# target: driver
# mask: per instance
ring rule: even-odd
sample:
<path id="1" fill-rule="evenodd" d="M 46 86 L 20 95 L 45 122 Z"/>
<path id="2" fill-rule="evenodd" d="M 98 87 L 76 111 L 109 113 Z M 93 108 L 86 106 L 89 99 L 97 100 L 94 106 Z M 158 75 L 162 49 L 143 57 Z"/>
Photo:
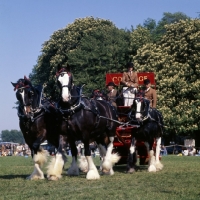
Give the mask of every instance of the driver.
<path id="1" fill-rule="evenodd" d="M 134 97 L 135 99 L 135 94 L 137 90 L 138 84 L 138 80 L 137 73 L 132 70 L 134 70 L 134 66 L 133 63 L 127 63 L 127 72 L 125 72 L 123 73 L 122 82 L 125 86 L 123 88 L 124 104 L 124 106 L 131 106 L 133 103 Z"/>

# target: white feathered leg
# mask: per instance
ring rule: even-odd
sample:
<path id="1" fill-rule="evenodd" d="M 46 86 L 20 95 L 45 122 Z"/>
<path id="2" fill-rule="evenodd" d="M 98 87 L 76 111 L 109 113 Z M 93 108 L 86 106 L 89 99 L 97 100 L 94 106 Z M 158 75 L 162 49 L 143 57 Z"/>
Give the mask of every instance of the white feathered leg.
<path id="1" fill-rule="evenodd" d="M 102 171 L 102 167 L 103 161 L 106 155 L 106 149 L 103 145 L 99 144 L 100 145 L 97 145 L 99 150 L 101 161 L 100 165 L 100 169 L 98 170 Z"/>
<path id="2" fill-rule="evenodd" d="M 79 159 L 79 167 L 82 172 L 87 173 L 88 171 L 88 164 L 87 160 L 85 156 L 81 156 Z"/>
<path id="3" fill-rule="evenodd" d="M 160 152 L 161 138 L 162 137 L 160 137 L 156 139 L 156 156 L 155 161 L 156 159 L 155 166 L 157 171 L 159 171 L 163 169 L 163 165 L 160 161 L 159 158 Z"/>
<path id="4" fill-rule="evenodd" d="M 103 172 L 107 173 L 110 172 L 110 169 L 113 175 L 115 173 L 113 172 L 115 171 L 111 170 L 114 164 L 118 162 L 120 158 L 120 156 L 116 153 L 117 154 L 112 154 L 113 146 L 114 137 L 110 137 L 109 140 L 110 138 L 110 144 L 108 145 L 106 155 L 104 159 L 102 164 Z"/>
<path id="5" fill-rule="evenodd" d="M 88 164 L 88 168 L 89 166 L 88 171 L 88 172 L 86 176 L 86 179 L 91 180 L 100 179 L 100 176 L 96 167 L 94 164 L 93 160 L 91 156 L 86 156 L 86 157 Z"/>
<path id="6" fill-rule="evenodd" d="M 150 155 L 149 164 L 148 171 L 151 172 L 156 172 L 155 161 L 154 151 L 152 150 L 150 150 L 149 157 Z"/>
<path id="7" fill-rule="evenodd" d="M 63 167 L 64 165 L 64 161 L 63 156 L 65 156 L 60 153 L 58 151 L 56 155 L 54 156 L 56 157 L 53 157 L 50 163 L 47 168 L 48 168 L 47 172 L 47 176 L 48 180 L 57 180 L 61 178 L 62 177 L 61 173 L 62 174 Z"/>
<path id="8" fill-rule="evenodd" d="M 35 164 L 34 165 L 34 170 L 30 176 L 26 178 L 29 180 L 45 179 L 44 178 L 44 174 L 41 169 L 42 165 L 47 161 L 47 151 L 46 151 L 42 149 L 43 150 L 38 151 L 37 154 L 34 155 L 33 160 Z"/>

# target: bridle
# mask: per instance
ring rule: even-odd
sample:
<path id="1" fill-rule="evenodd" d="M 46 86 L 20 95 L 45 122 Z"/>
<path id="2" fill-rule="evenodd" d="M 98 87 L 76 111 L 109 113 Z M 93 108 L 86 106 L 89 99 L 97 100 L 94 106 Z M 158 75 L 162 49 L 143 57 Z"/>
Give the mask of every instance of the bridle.
<path id="1" fill-rule="evenodd" d="M 71 84 L 72 80 L 71 82 L 72 77 L 70 72 L 63 71 L 66 70 L 62 68 L 62 69 L 57 72 L 56 75 L 57 81 L 60 81 L 58 80 L 61 75 L 63 78 L 64 74 L 67 74 L 69 77 L 69 81 L 67 85 L 61 85 L 61 89 L 62 88 L 66 87 L 70 90 L 72 86 L 72 82 Z"/>
<path id="2" fill-rule="evenodd" d="M 138 114 L 136 113 L 141 114 L 141 118 L 143 122 L 144 121 L 149 118 L 149 107 L 147 111 L 146 109 L 147 106 L 146 99 L 143 98 L 145 97 L 136 97 L 134 101 L 135 101 L 136 104 L 140 102 L 144 104 L 144 109 L 139 111 L 137 111 L 137 108 L 135 111 L 135 115 Z"/>
<path id="3" fill-rule="evenodd" d="M 27 91 L 31 93 L 31 98 L 29 98 L 29 102 L 28 103 L 24 103 L 26 102 L 22 99 L 22 103 L 20 103 L 22 107 L 23 106 L 31 106 L 33 101 L 33 98 L 32 98 L 34 94 L 35 93 L 31 90 L 32 91 Z M 17 88 L 17 92 L 22 93 L 23 90 L 25 94 L 25 89 L 30 88 L 30 86 L 28 85 L 23 86 L 25 87 L 21 87 Z"/>
<path id="4" fill-rule="evenodd" d="M 34 118 L 34 115 L 37 114 L 41 111 L 42 107 L 40 107 L 40 104 L 39 107 L 36 107 L 36 108 L 31 107 L 33 106 L 33 101 L 34 101 L 34 98 L 33 98 L 35 93 L 33 90 L 32 90 L 30 85 L 25 85 L 24 87 L 20 87 L 17 90 L 20 91 L 20 90 L 24 90 L 25 93 L 25 89 L 30 88 L 30 90 L 29 91 L 27 91 L 27 93 L 30 93 L 30 97 L 28 97 L 28 103 L 25 103 L 25 101 L 23 100 L 22 103 L 20 103 L 20 106 L 22 106 L 22 107 L 29 107 L 30 108 L 30 111 L 29 114 L 30 114 L 31 119 L 33 122 L 37 118 Z M 29 96 L 29 94 L 25 94 Z M 20 113 L 19 116 L 20 116 Z"/>

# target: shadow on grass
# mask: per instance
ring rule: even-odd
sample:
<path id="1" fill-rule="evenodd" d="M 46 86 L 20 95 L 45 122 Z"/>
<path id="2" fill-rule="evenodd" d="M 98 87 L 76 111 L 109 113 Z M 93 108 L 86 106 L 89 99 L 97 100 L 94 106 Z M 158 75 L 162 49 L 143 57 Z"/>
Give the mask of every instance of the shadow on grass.
<path id="1" fill-rule="evenodd" d="M 114 171 L 122 173 L 127 173 L 127 166 L 125 165 L 115 165 L 113 169 L 114 169 Z M 135 168 L 136 172 L 139 171 L 147 171 L 148 167 L 148 165 L 136 165 L 136 170 Z"/>
<path id="2" fill-rule="evenodd" d="M 26 174 L 28 175 L 2 175 L 4 176 L 0 175 L 0 179 L 6 179 L 6 180 L 20 178 L 25 179 L 29 176 L 31 175 Z"/>

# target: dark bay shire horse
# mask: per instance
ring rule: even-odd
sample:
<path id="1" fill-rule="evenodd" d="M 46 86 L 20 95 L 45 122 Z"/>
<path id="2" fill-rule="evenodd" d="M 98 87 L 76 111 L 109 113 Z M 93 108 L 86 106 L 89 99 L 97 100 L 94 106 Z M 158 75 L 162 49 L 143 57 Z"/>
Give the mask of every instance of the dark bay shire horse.
<path id="1" fill-rule="evenodd" d="M 47 177 L 51 180 L 55 180 L 61 177 L 62 169 L 64 164 L 65 156 L 63 149 L 66 141 L 65 137 L 59 135 L 56 131 L 56 110 L 53 104 L 48 100 L 42 99 L 42 86 L 38 86 L 34 87 L 28 78 L 24 77 L 24 79 L 19 79 L 16 83 L 12 83 L 16 92 L 16 97 L 19 102 L 18 111 L 19 121 L 19 125 L 24 137 L 25 141 L 28 145 L 31 151 L 31 154 L 35 163 L 33 172 L 27 179 L 33 180 L 34 179 L 44 179 L 44 175 L 41 169 L 42 164 L 46 161 L 47 157 L 47 153 L 39 145 L 46 140 L 56 147 L 58 151 L 54 159 L 52 160 L 47 173 Z"/>
<path id="2" fill-rule="evenodd" d="M 77 149 L 75 145 L 75 141 L 80 140 L 84 143 L 85 155 L 85 159 L 87 162 L 87 166 L 88 168 L 86 178 L 90 180 L 96 179 L 100 178 L 99 174 L 91 156 L 91 151 L 89 145 L 91 142 L 96 141 L 99 146 L 101 154 L 103 156 L 102 171 L 110 173 L 111 175 L 115 173 L 112 169 L 113 165 L 119 160 L 118 154 L 112 154 L 113 143 L 116 129 L 117 125 L 117 117 L 116 112 L 112 105 L 107 102 L 102 100 L 98 100 L 90 99 L 81 95 L 82 88 L 79 88 L 73 85 L 73 81 L 72 76 L 67 67 L 59 67 L 57 73 L 57 82 L 61 92 L 61 98 L 58 104 L 58 108 L 63 115 L 63 118 L 66 119 L 67 124 L 68 128 L 67 133 L 67 137 L 71 147 L 72 155 L 73 159 L 71 167 L 68 171 L 68 175 L 78 175 L 77 166 Z M 107 141 L 108 142 L 107 150 L 102 144 Z M 67 125 L 65 124 L 63 127 Z"/>
<path id="3" fill-rule="evenodd" d="M 135 166 L 137 158 L 136 155 L 136 149 L 135 144 L 137 140 L 140 140 L 145 142 L 149 156 L 149 164 L 148 171 L 151 172 L 155 172 L 161 170 L 162 170 L 163 166 L 160 161 L 159 159 L 160 151 L 161 139 L 163 132 L 163 127 L 164 127 L 162 114 L 156 109 L 154 108 L 150 108 L 150 101 L 141 96 L 142 93 L 138 93 L 140 97 L 136 97 L 131 108 L 132 110 L 131 116 L 132 114 L 134 120 L 137 121 L 140 126 L 137 130 L 132 133 L 132 140 L 128 162 L 127 169 L 128 167 L 128 172 L 132 173 L 133 172 L 135 171 Z M 155 141 L 156 143 L 156 148 L 153 148 L 153 145 Z"/>

